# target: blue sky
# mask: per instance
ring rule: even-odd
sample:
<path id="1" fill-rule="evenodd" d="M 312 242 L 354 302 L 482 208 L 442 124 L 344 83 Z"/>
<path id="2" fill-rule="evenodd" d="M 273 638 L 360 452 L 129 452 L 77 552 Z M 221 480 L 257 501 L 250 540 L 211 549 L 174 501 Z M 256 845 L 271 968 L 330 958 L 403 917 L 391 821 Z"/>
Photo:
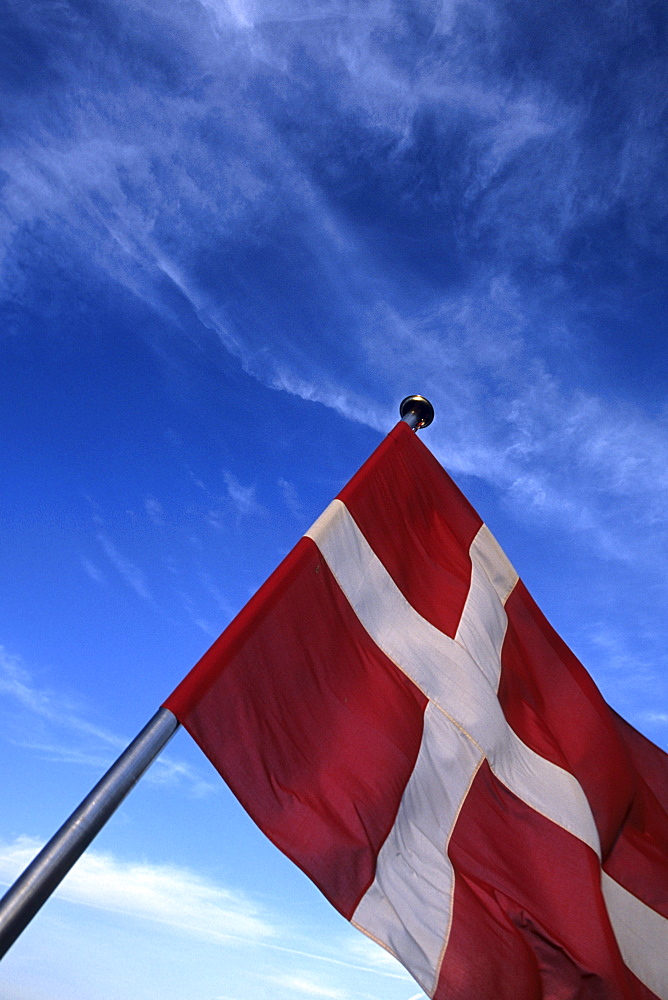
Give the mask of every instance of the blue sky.
<path id="1" fill-rule="evenodd" d="M 521 0 L 318 2 L 283 0 L 51 0 L 5 4 L 2 19 L 0 170 L 0 438 L 2 447 L 0 653 L 0 878 L 8 883 L 59 824 L 395 422 L 400 398 L 417 391 L 433 399 L 437 420 L 422 436 L 485 518 L 546 614 L 592 673 L 611 704 L 663 748 L 668 740 L 667 615 L 668 412 L 666 407 L 668 14 L 661 3 Z M 180 733 L 2 964 L 2 1000 L 119 997 L 208 1000 L 410 1000 L 421 995 L 408 975 L 349 927 L 253 827 L 188 737 Z"/>

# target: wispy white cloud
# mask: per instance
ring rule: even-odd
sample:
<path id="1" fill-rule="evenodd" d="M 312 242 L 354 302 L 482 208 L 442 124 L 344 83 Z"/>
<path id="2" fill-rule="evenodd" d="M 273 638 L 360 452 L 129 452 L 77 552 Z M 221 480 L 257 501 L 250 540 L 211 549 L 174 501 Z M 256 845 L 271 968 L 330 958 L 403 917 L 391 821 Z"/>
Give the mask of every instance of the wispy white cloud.
<path id="1" fill-rule="evenodd" d="M 258 513 L 262 509 L 256 498 L 255 487 L 243 485 L 230 471 L 224 471 L 223 476 L 228 496 L 232 502 L 237 513 L 242 516 Z"/>
<path id="2" fill-rule="evenodd" d="M 23 707 L 39 718 L 76 731 L 81 735 L 92 737 L 100 743 L 115 747 L 122 745 L 122 741 L 105 729 L 91 723 L 84 718 L 82 707 L 66 697 L 58 697 L 53 691 L 36 686 L 30 673 L 20 658 L 9 653 L 0 645 L 0 694 L 8 696 Z"/>
<path id="3" fill-rule="evenodd" d="M 82 567 L 91 580 L 97 583 L 101 583 L 105 582 L 105 578 L 103 574 L 96 564 L 86 557 L 81 557 L 81 563 Z"/>
<path id="4" fill-rule="evenodd" d="M 325 998 L 329 1000 L 347 1000 L 349 994 L 344 990 L 328 985 L 312 976 L 305 974 L 296 974 L 285 973 L 270 977 L 270 981 L 277 987 L 281 989 L 286 989 L 293 993 L 310 997 Z"/>
<path id="5" fill-rule="evenodd" d="M 164 924 L 206 940 L 224 940 L 247 941 L 249 945 L 276 937 L 279 930 L 269 915 L 242 893 L 221 887 L 186 869 L 170 866 L 121 861 L 111 855 L 87 851 L 67 876 L 58 892 L 61 897 L 71 902 Z M 31 838 L 22 837 L 0 846 L 0 881 L 10 884 L 32 859 L 42 845 Z"/>
<path id="6" fill-rule="evenodd" d="M 0 645 L 0 699 L 4 699 L 4 733 L 6 738 L 45 759 L 105 770 L 130 741 L 88 720 L 90 712 L 87 706 L 54 691 L 36 684 L 29 670 L 19 657 L 11 655 Z M 156 785 L 185 787 L 189 793 L 197 797 L 211 793 L 215 786 L 189 765 L 164 753 L 154 762 L 143 780 Z M 20 716 L 11 711 L 11 702 L 22 710 Z"/>
<path id="7" fill-rule="evenodd" d="M 336 957 L 332 954 L 321 953 L 296 945 L 290 946 L 267 942 L 262 946 L 268 949 L 325 964 L 332 965 L 351 970 L 379 975 L 394 980 L 412 981 L 412 977 L 405 971 L 397 961 L 393 959 L 391 964 L 371 961 L 367 963 L 354 959 L 354 951 L 350 951 L 353 957 Z M 339 956 L 347 954 L 344 947 L 337 952 Z M 384 950 L 374 943 L 374 947 L 380 951 Z"/>
<path id="8" fill-rule="evenodd" d="M 412 981 L 409 975 L 395 958 L 385 949 L 369 938 L 363 935 L 358 935 L 347 938 L 341 948 L 353 963 L 360 963 L 364 966 Z"/>
<path id="9" fill-rule="evenodd" d="M 229 618 L 234 612 L 234 608 L 230 601 L 225 595 L 212 578 L 210 574 L 203 572 L 198 576 L 206 591 L 213 600 L 220 611 Z"/>
<path id="10" fill-rule="evenodd" d="M 144 507 L 148 516 L 154 524 L 161 527 L 165 525 L 166 517 L 165 512 L 159 500 L 151 496 L 147 496 L 144 501 Z"/>
<path id="11" fill-rule="evenodd" d="M 664 712 L 644 712 L 639 714 L 643 721 L 653 724 L 668 725 L 668 713 Z"/>
<path id="12" fill-rule="evenodd" d="M 294 484 L 282 478 L 279 478 L 278 485 L 285 504 L 290 513 L 297 519 L 302 519 L 304 515 L 304 511 Z"/>
<path id="13" fill-rule="evenodd" d="M 151 602 L 152 596 L 145 579 L 145 575 L 139 567 L 120 553 L 116 546 L 106 534 L 99 532 L 97 538 L 103 550 L 109 561 L 129 587 L 143 600 Z"/>
<path id="14" fill-rule="evenodd" d="M 376 403 L 373 399 L 364 396 L 342 382 L 337 384 L 335 378 L 312 380 L 298 375 L 279 363 L 272 374 L 267 374 L 267 380 L 271 387 L 312 402 L 319 402 L 345 417 L 357 423 L 363 424 L 379 431 L 386 431 L 391 424 L 386 420 L 392 408 Z"/>
<path id="15" fill-rule="evenodd" d="M 210 639 L 215 639 L 220 633 L 221 627 L 203 615 L 200 608 L 190 595 L 186 594 L 182 594 L 182 601 L 183 607 L 191 622 Z"/>

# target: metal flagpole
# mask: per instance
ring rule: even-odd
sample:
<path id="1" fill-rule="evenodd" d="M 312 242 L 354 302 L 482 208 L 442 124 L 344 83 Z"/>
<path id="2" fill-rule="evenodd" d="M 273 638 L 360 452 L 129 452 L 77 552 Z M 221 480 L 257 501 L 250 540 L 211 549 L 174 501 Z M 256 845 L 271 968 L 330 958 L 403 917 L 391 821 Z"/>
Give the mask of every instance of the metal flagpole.
<path id="1" fill-rule="evenodd" d="M 172 712 L 161 707 L 147 724 L 15 882 L 0 901 L 0 959 L 4 955 L 56 888 L 181 725 Z M 414 395 L 405 398 L 400 405 L 400 417 L 414 432 L 432 423 L 434 412 L 431 403 L 422 396 Z"/>
<path id="2" fill-rule="evenodd" d="M 179 727 L 179 722 L 169 710 L 161 708 L 132 742 L 11 887 L 0 902 L 0 958 L 4 955 L 98 833 Z"/>

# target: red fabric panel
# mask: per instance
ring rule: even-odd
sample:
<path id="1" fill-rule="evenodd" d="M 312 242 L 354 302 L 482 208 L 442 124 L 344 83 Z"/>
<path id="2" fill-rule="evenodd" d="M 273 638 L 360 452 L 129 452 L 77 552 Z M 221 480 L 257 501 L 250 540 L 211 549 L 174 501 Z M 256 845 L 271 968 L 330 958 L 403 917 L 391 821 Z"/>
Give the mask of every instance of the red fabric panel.
<path id="1" fill-rule="evenodd" d="M 596 855 L 583 843 L 527 806 L 495 778 L 485 762 L 478 772 L 455 827 L 448 850 L 456 875 L 452 929 L 434 1000 L 469 1000 L 488 996 L 500 1000 L 634 1000 L 653 1000 L 654 995 L 622 964 L 600 888 L 600 867 Z"/>
<path id="2" fill-rule="evenodd" d="M 630 756 L 636 775 L 636 791 L 630 803 L 623 829 L 604 862 L 605 870 L 623 886 L 650 906 L 668 918 L 668 877 L 666 873 L 668 854 L 668 766 L 666 754 L 611 710 L 618 733 Z"/>
<path id="3" fill-rule="evenodd" d="M 304 569 L 309 559 L 308 544 L 302 539 L 284 559 L 171 694 L 164 704 L 181 721 L 207 693 L 229 661 L 243 648 L 246 641 L 254 634 L 257 619 L 270 614 L 276 603 L 281 600 L 286 591 L 292 589 L 297 581 L 302 578 Z"/>
<path id="4" fill-rule="evenodd" d="M 479 516 L 433 456 L 406 424 L 399 423 L 339 495 L 374 550 L 404 595 L 421 615 L 447 635 L 454 637 L 469 589 L 471 569 L 469 548 L 482 523 Z"/>
<path id="5" fill-rule="evenodd" d="M 368 638 L 310 538 L 302 540 L 287 560 L 207 654 L 190 679 L 166 703 L 192 735 L 259 826 L 284 853 L 297 863 L 344 915 L 348 918 L 373 879 L 377 854 L 392 825 L 420 747 L 426 699 Z"/>
<path id="6" fill-rule="evenodd" d="M 572 773 L 582 785 L 593 812 L 601 840 L 604 867 L 608 873 L 645 902 L 668 917 L 668 814 L 642 775 L 647 774 L 660 793 L 668 783 L 668 757 L 620 719 L 607 704 L 577 658 L 554 631 L 520 581 L 506 604 L 509 625 L 502 653 L 502 669 L 499 697 L 505 716 L 517 735 L 533 750 Z"/>
<path id="7" fill-rule="evenodd" d="M 620 736 L 624 742 L 637 772 L 641 775 L 657 801 L 668 803 L 668 770 L 666 753 L 634 728 L 612 709 L 610 709 Z"/>

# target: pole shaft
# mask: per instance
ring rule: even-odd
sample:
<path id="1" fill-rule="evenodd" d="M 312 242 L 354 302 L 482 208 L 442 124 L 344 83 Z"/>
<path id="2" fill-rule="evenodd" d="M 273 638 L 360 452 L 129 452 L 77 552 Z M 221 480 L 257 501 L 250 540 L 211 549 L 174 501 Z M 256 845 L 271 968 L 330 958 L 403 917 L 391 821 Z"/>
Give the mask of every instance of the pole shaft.
<path id="1" fill-rule="evenodd" d="M 180 723 L 168 709 L 160 708 L 153 717 L 11 887 L 0 902 L 0 958 L 4 955 L 88 846 L 129 792 L 178 729 Z"/>
<path id="2" fill-rule="evenodd" d="M 403 422 L 407 424 L 411 430 L 415 431 L 419 428 L 420 424 L 420 417 L 415 411 L 411 411 L 401 418 Z"/>

